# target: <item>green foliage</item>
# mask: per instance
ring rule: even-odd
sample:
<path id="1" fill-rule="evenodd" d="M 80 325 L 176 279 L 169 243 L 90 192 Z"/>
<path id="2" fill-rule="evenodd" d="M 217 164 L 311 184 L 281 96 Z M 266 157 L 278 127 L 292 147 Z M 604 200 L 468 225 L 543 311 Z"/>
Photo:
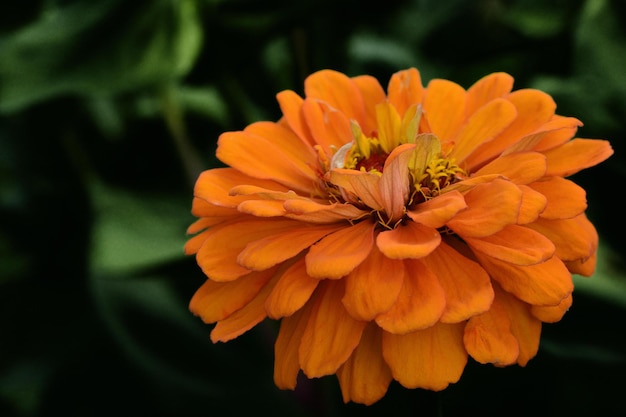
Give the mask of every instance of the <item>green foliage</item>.
<path id="1" fill-rule="evenodd" d="M 257 411 L 274 415 L 324 416 L 365 415 L 538 415 L 624 415 L 626 410 L 619 387 L 610 382 L 626 371 L 625 343 L 619 330 L 626 308 L 622 211 L 611 186 L 625 178 L 622 148 L 626 107 L 626 6 L 607 0 L 476 0 L 397 0 L 372 4 L 355 0 L 290 2 L 278 0 L 154 0 L 150 2 L 52 0 L 0 5 L 0 416 L 92 416 L 125 415 L 154 416 L 246 415 Z M 260 119 L 275 120 L 280 114 L 274 95 L 285 88 L 301 92 L 304 77 L 317 69 L 333 68 L 353 75 L 371 73 L 385 84 L 393 72 L 412 66 L 419 68 L 425 81 L 438 77 L 453 79 L 465 87 L 492 71 L 507 71 L 516 78 L 516 88 L 537 87 L 555 96 L 559 113 L 584 120 L 580 136 L 610 139 L 617 153 L 606 163 L 576 177 L 588 191 L 589 215 L 597 225 L 602 241 L 597 275 L 590 279 L 577 277 L 574 305 L 561 323 L 545 326 L 540 355 L 525 368 L 498 369 L 470 364 L 461 382 L 440 394 L 402 389 L 393 383 L 388 396 L 375 406 L 343 405 L 335 379 L 301 380 L 297 392 L 279 391 L 272 382 L 272 344 L 277 324 L 269 321 L 227 345 L 209 343 L 210 328 L 188 312 L 188 301 L 204 279 L 193 258 L 183 255 L 187 226 L 194 220 L 190 213 L 193 182 L 201 170 L 220 165 L 214 155 L 218 134 Z"/>

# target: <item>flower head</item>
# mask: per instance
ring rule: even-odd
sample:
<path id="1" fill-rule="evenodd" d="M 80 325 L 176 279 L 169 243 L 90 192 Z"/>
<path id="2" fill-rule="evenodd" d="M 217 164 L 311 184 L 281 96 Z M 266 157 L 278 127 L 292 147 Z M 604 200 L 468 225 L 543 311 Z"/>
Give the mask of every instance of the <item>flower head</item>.
<path id="1" fill-rule="evenodd" d="M 572 274 L 592 275 L 599 237 L 586 215 L 585 191 L 566 177 L 606 160 L 613 152 L 608 141 L 572 138 L 581 123 L 575 118 L 556 115 L 552 97 L 535 89 L 512 90 L 513 78 L 504 72 L 488 75 L 466 90 L 452 82 L 436 78 L 423 87 L 418 70 L 408 69 L 392 75 L 386 93 L 375 78 L 367 76 L 350 77 L 327 69 L 306 78 L 304 98 L 289 90 L 276 95 L 284 117 L 277 122 L 255 122 L 241 131 L 221 134 L 216 156 L 229 167 L 204 171 L 196 182 L 192 211 L 198 219 L 187 231 L 193 235 L 184 250 L 193 255 L 208 278 L 191 300 L 189 309 L 207 323 L 216 323 L 210 335 L 214 342 L 234 339 L 267 318 L 281 321 L 275 347 L 274 381 L 280 388 L 293 389 L 300 371 L 310 378 L 337 374 L 344 400 L 370 404 L 384 396 L 392 379 L 409 388 L 440 390 L 459 380 L 468 359 L 500 366 L 526 363 L 537 353 L 542 322 L 558 322 L 572 303 Z"/>

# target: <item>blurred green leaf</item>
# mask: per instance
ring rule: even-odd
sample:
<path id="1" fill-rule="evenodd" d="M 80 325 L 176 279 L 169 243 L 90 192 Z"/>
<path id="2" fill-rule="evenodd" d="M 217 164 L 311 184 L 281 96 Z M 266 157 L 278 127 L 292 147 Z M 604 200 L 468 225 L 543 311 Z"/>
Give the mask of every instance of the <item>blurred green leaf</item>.
<path id="1" fill-rule="evenodd" d="M 59 94 L 108 95 L 170 80 L 185 75 L 194 64 L 202 44 L 203 33 L 195 0 L 157 0 L 140 7 L 136 5 L 131 6 L 119 0 L 105 0 L 97 2 L 78 1 L 62 7 L 53 8 L 42 14 L 38 20 L 0 39 L 0 79 L 3 83 L 0 92 L 0 112 L 14 112 L 40 101 Z"/>
<path id="2" fill-rule="evenodd" d="M 617 253 L 611 248 L 601 243 L 598 250 L 596 271 L 592 277 L 574 276 L 575 291 L 580 291 L 585 292 L 622 307 L 626 307 L 626 271 L 623 270 L 624 265 L 617 264 L 616 260 L 622 261 Z"/>
<path id="3" fill-rule="evenodd" d="M 115 271 L 134 270 L 166 262 L 183 257 L 183 247 L 187 239 L 184 231 L 193 220 L 190 212 L 191 202 L 178 201 L 166 195 L 142 195 L 119 189 L 109 188 L 101 184 L 93 184 L 92 189 L 92 200 L 94 207 L 94 218 L 92 261 L 95 270 Z"/>

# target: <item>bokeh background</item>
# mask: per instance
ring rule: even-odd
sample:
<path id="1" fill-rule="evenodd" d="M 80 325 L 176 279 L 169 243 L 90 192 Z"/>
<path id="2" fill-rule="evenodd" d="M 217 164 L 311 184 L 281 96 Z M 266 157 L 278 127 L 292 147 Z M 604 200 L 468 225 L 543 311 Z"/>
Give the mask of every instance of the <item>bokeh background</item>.
<path id="1" fill-rule="evenodd" d="M 239 416 L 259 414 L 277 416 L 556 416 L 626 416 L 626 384 L 626 274 L 623 266 L 626 92 L 626 2 L 605 0 L 388 0 L 380 3 L 351 0 L 158 0 L 133 2 L 120 0 L 41 0 L 0 3 L 0 416 Z M 403 389 L 394 382 L 385 398 L 371 407 L 343 403 L 335 376 L 300 382 L 295 392 L 277 390 L 272 381 L 274 322 L 268 321 L 228 344 L 211 344 L 210 327 L 188 312 L 188 300 L 205 279 L 192 258 L 183 256 L 194 180 L 201 171 L 220 164 L 214 157 L 217 135 L 259 120 L 276 120 L 280 115 L 274 94 L 287 88 L 301 93 L 304 77 L 317 69 L 332 68 L 351 75 L 374 74 L 384 86 L 393 72 L 413 66 L 421 71 L 424 83 L 433 78 L 450 78 L 465 87 L 492 71 L 507 71 L 516 78 L 515 88 L 538 87 L 554 96 L 559 114 L 577 117 L 585 123 L 578 136 L 610 139 L 617 154 L 601 165 L 578 174 L 574 179 L 588 190 L 589 214 L 601 234 L 599 269 L 592 279 L 575 278 L 574 305 L 561 322 L 544 326 L 539 355 L 525 367 L 495 368 L 470 362 L 460 382 L 439 393 Z"/>

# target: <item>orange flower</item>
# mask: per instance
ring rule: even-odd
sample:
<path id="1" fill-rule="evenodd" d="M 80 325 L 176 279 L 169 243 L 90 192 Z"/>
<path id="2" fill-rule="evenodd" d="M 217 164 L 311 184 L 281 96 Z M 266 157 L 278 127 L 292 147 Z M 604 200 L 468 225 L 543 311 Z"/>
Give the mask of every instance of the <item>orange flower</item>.
<path id="1" fill-rule="evenodd" d="M 489 74 L 467 90 L 452 82 L 435 78 L 424 88 L 416 68 L 394 73 L 385 92 L 372 76 L 349 77 L 327 69 L 306 78 L 304 98 L 289 90 L 276 95 L 284 116 L 277 122 L 257 122 L 240 131 L 221 134 L 216 156 L 229 167 L 204 171 L 197 180 L 191 212 L 199 218 L 187 231 L 194 235 L 186 246 L 208 278 L 191 300 L 189 309 L 207 323 L 217 323 L 210 334 L 214 342 L 234 339 L 266 318 L 281 320 L 275 348 L 274 382 L 282 389 L 294 389 L 300 369 L 310 378 L 337 374 L 344 400 L 370 404 L 384 396 L 392 379 L 409 388 L 440 390 L 459 380 L 470 355 L 477 362 L 502 366 L 527 363 L 537 353 L 542 322 L 558 322 L 572 303 L 572 273 L 590 276 L 595 266 L 598 235 L 585 215 L 586 191 L 565 177 L 604 161 L 613 153 L 608 141 L 572 138 L 581 123 L 578 119 L 556 115 L 552 97 L 535 89 L 512 90 L 513 78 L 505 73 Z"/>

